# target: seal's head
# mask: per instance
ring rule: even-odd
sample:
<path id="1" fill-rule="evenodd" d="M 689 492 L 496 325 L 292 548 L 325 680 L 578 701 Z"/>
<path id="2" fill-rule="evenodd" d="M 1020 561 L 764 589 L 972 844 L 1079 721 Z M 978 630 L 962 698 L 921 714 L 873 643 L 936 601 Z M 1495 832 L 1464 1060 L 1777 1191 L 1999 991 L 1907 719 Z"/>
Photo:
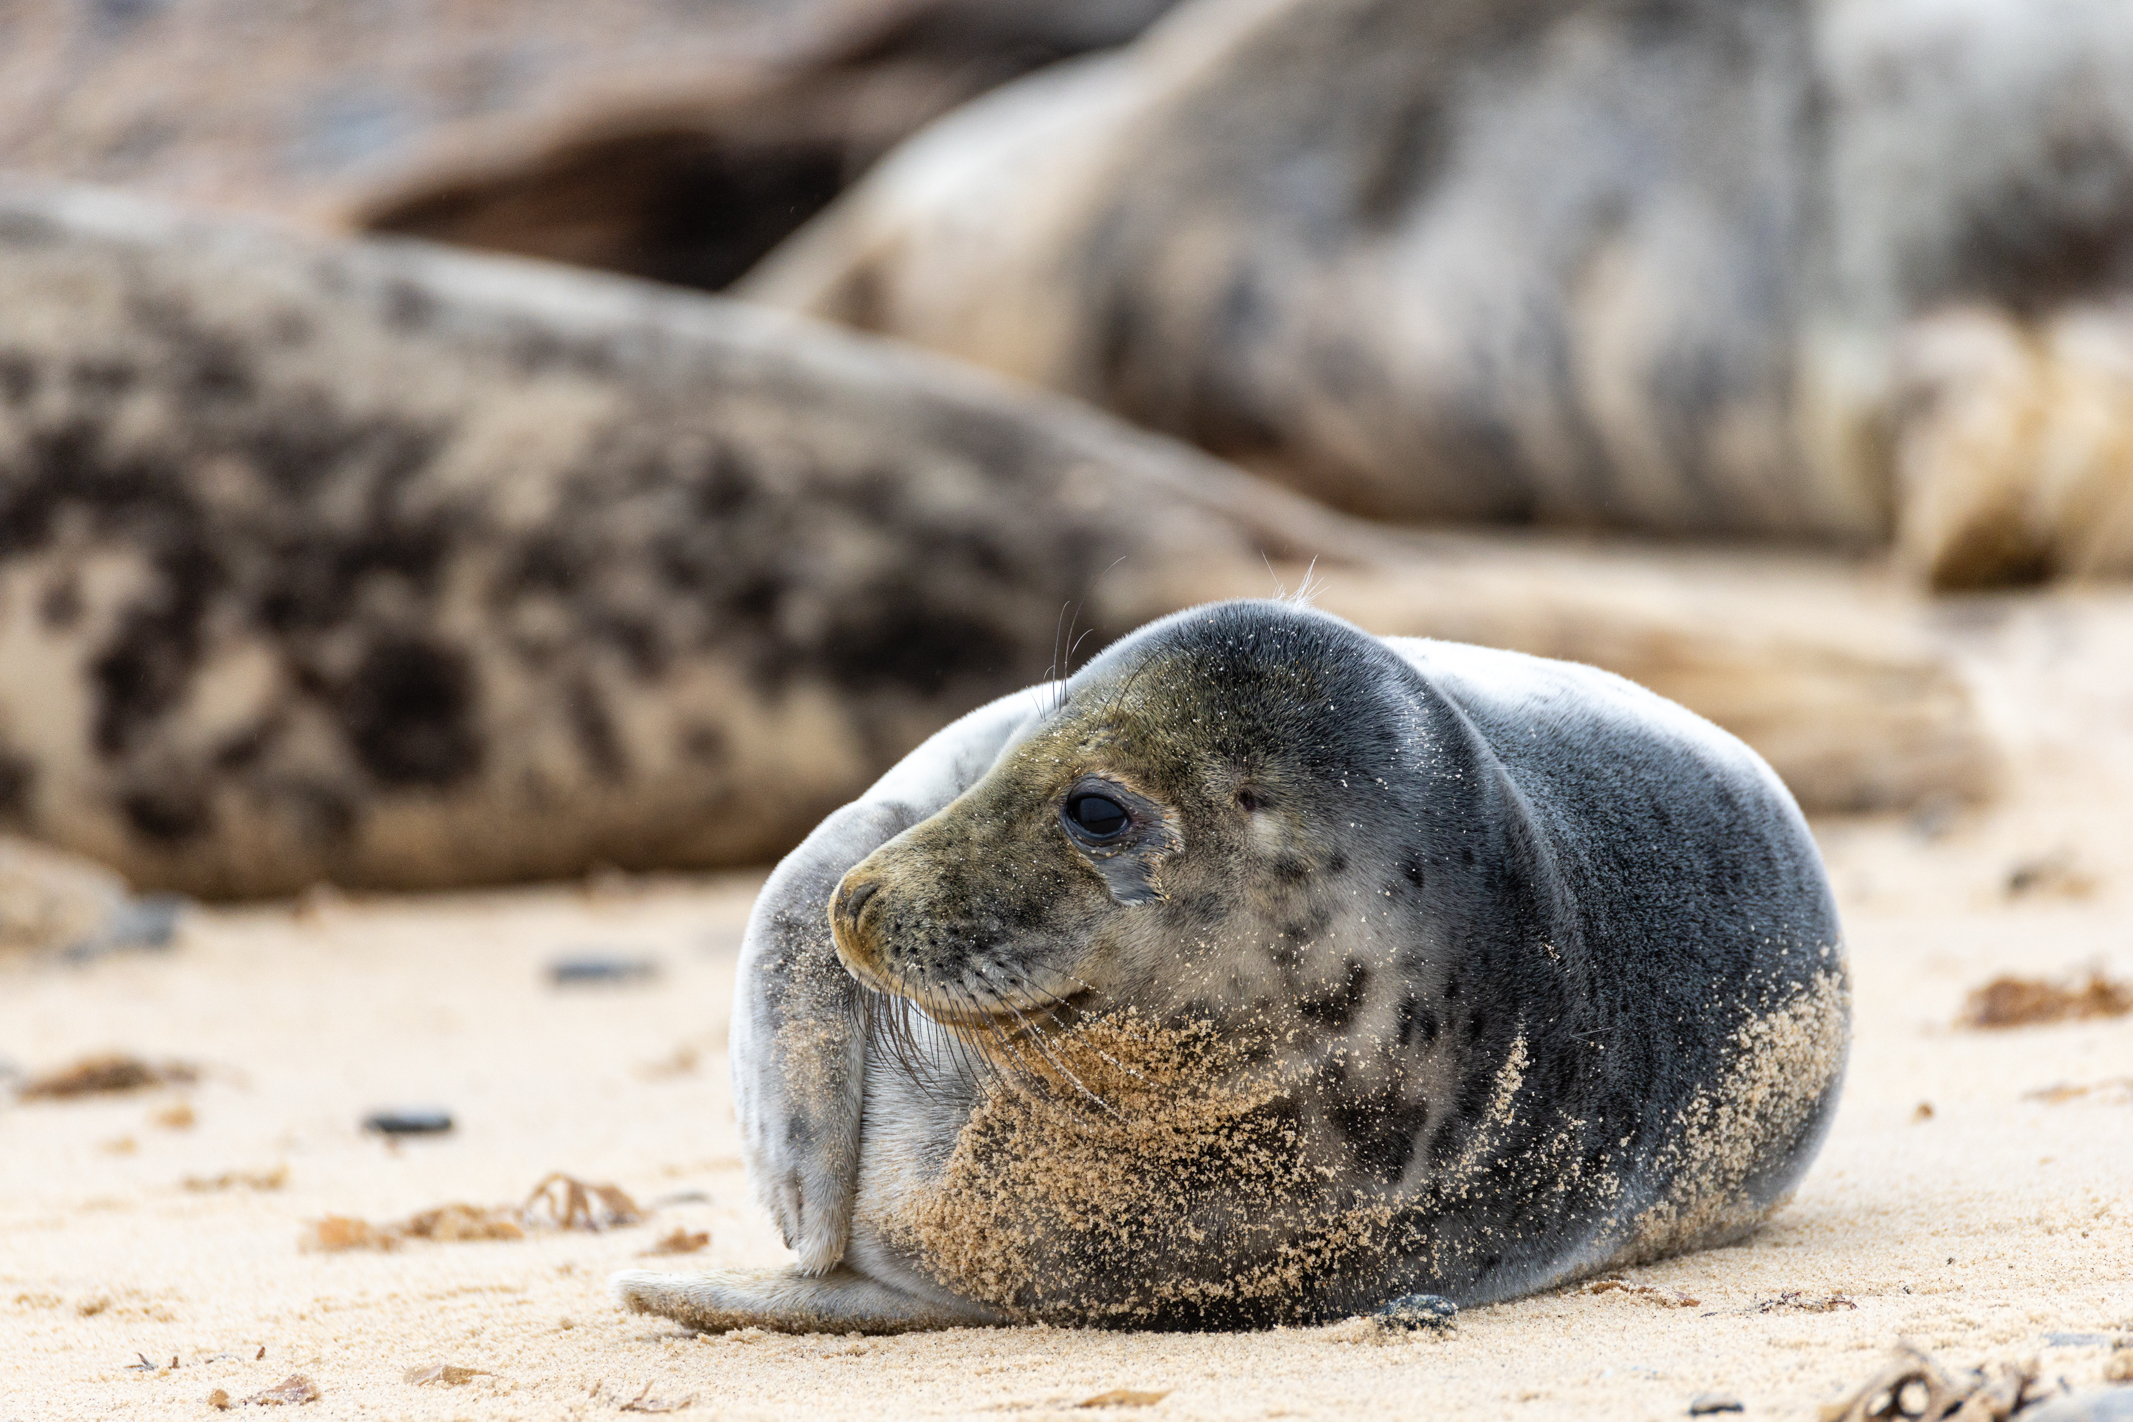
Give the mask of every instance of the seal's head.
<path id="1" fill-rule="evenodd" d="M 829 909 L 840 958 L 864 985 L 908 1000 L 951 1029 L 1030 1030 L 1041 1013 L 1058 1022 L 1060 1005 L 1128 1004 L 1161 1014 L 1182 1009 L 1212 1015 L 1321 990 L 1352 993 L 1344 961 L 1329 968 L 1305 952 L 1348 901 L 1420 881 L 1383 848 L 1410 833 L 1425 738 L 1415 716 L 1412 674 L 1380 641 L 1339 620 L 1292 604 L 1256 601 L 1219 604 L 1166 618 L 1114 646 L 1062 687 L 1059 703 L 1012 742 L 978 783 L 935 815 L 892 839 L 844 875 Z"/>

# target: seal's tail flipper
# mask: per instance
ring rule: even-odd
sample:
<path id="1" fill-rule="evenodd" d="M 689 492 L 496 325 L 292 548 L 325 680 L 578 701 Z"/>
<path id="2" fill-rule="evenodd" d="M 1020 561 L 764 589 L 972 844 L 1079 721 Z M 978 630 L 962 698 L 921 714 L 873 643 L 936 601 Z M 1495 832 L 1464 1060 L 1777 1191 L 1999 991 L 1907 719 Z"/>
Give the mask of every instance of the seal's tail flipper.
<path id="1" fill-rule="evenodd" d="M 733 1269 L 683 1277 L 633 1269 L 615 1274 L 609 1283 L 616 1301 L 630 1311 L 659 1315 L 704 1332 L 753 1327 L 789 1333 L 892 1333 L 999 1324 L 1008 1320 L 975 1304 L 942 1304 L 917 1298 L 844 1267 L 817 1277 L 792 1269 Z"/>

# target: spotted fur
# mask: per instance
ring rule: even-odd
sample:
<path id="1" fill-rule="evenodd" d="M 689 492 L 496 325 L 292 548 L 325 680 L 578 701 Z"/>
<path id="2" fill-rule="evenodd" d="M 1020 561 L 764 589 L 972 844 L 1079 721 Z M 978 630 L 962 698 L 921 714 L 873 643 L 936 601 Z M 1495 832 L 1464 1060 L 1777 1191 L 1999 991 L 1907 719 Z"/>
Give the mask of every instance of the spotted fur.
<path id="1" fill-rule="evenodd" d="M 1509 1297 L 1607 1266 L 1740 1237 L 1784 1197 L 1814 1156 L 1837 1095 L 1848 1020 L 1841 933 L 1817 853 L 1792 800 L 1752 751 L 1676 706 L 1594 669 L 1447 643 L 1378 638 L 1293 603 L 1239 602 L 1183 612 L 1125 639 L 1064 685 L 1003 700 L 939 735 L 788 858 L 766 888 L 748 934 L 733 1039 L 734 1081 L 752 1173 L 809 1275 L 838 1267 L 904 1299 L 902 1314 L 815 1289 L 808 1317 L 895 1328 L 925 1317 L 1188 1328 L 1322 1320 L 1419 1290 L 1471 1303 Z M 691 1282 L 635 1274 L 617 1281 L 627 1303 L 703 1325 L 794 1326 L 756 1279 L 732 1275 Z M 1095 842 L 1064 815 L 1090 788 L 1112 787 L 1131 825 Z"/>
<path id="2" fill-rule="evenodd" d="M 218 895 L 288 892 L 322 879 L 353 885 L 445 885 L 621 868 L 752 863 L 773 857 L 944 723 L 1044 672 L 1064 613 L 1112 637 L 1151 614 L 1137 589 L 1205 558 L 1264 577 L 1263 555 L 1314 551 L 1253 530 L 1249 482 L 1203 458 L 929 360 L 750 308 L 639 284 L 389 242 L 317 244 L 159 211 L 90 191 L 0 187 L 0 826 L 90 854 L 141 882 Z"/>

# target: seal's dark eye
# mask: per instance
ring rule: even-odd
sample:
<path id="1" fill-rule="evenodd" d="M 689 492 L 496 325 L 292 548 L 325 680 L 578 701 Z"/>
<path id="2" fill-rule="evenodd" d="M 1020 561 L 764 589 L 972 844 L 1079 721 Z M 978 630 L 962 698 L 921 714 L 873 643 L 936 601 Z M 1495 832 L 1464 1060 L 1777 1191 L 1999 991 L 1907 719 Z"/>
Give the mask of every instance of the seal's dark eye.
<path id="1" fill-rule="evenodd" d="M 1065 806 L 1066 816 L 1070 823 L 1091 838 L 1106 839 L 1117 835 L 1129 826 L 1130 818 L 1126 810 L 1114 800 L 1098 794 L 1080 794 L 1070 799 Z"/>

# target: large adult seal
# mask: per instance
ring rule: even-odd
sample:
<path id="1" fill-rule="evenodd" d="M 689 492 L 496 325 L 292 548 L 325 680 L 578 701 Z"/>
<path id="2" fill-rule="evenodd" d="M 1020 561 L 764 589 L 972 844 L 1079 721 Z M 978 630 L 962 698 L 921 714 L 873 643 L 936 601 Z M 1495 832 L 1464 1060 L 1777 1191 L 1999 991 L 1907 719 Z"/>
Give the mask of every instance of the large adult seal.
<path id="1" fill-rule="evenodd" d="M 943 731 L 787 858 L 760 898 L 741 961 L 732 1064 L 750 1171 L 800 1258 L 790 1271 L 616 1279 L 624 1303 L 697 1326 L 883 1330 L 1009 1320 L 1129 1327 L 1229 1327 L 1326 1320 L 1417 1290 L 1471 1303 L 1508 1298 L 1614 1266 L 1742 1237 L 1787 1196 L 1823 1139 L 1847 1055 L 1848 975 L 1829 889 L 1806 826 L 1780 782 L 1748 748 L 1677 706 L 1593 668 L 1453 644 L 1377 637 L 1290 602 L 1215 604 L 1152 623 L 1065 683 L 1001 700 Z"/>
<path id="2" fill-rule="evenodd" d="M 1969 0 L 1957 5 L 1818 0 L 1192 0 L 1123 52 L 1038 73 L 964 108 L 913 139 L 745 280 L 744 293 L 896 336 L 1074 393 L 1354 510 L 1397 519 L 1499 519 L 1861 543 L 1915 525 L 1898 437 L 1909 417 L 1900 354 L 1911 318 L 1960 302 L 2031 314 L 2124 291 L 2133 278 L 2133 31 L 2120 0 Z M 2082 569 L 2095 536 L 2078 517 L 2063 536 L 2044 518 L 2042 562 Z M 2097 422 L 2079 397 L 2038 410 L 2077 445 Z M 1958 523 L 1927 517 L 1918 533 L 1948 532 L 1950 561 L 1977 565 Z M 2049 460 L 2030 460 L 2015 487 L 2054 503 Z M 1999 581 L 2038 564 L 2025 529 Z M 2026 522 L 1988 509 L 1983 532 Z"/>
<path id="3" fill-rule="evenodd" d="M 585 872 L 770 862 L 940 727 L 1041 674 L 1075 620 L 1105 641 L 1184 606 L 1268 588 L 1275 567 L 1315 564 L 1351 613 L 1387 632 L 1424 633 L 1577 656 L 1681 695 L 1764 748 L 1804 800 L 1825 806 L 1894 805 L 1985 788 L 1991 741 L 1947 655 L 1847 596 L 1845 628 L 1879 631 L 1845 644 L 1760 582 L 1742 605 L 1718 607 L 1710 590 L 1651 598 L 1648 568 L 1369 529 L 1173 442 L 923 354 L 747 306 L 651 285 L 386 241 L 315 243 L 84 190 L 0 183 L 0 828 L 98 858 L 142 885 L 221 897 L 292 892 L 323 879 L 350 887 L 437 887 Z"/>

